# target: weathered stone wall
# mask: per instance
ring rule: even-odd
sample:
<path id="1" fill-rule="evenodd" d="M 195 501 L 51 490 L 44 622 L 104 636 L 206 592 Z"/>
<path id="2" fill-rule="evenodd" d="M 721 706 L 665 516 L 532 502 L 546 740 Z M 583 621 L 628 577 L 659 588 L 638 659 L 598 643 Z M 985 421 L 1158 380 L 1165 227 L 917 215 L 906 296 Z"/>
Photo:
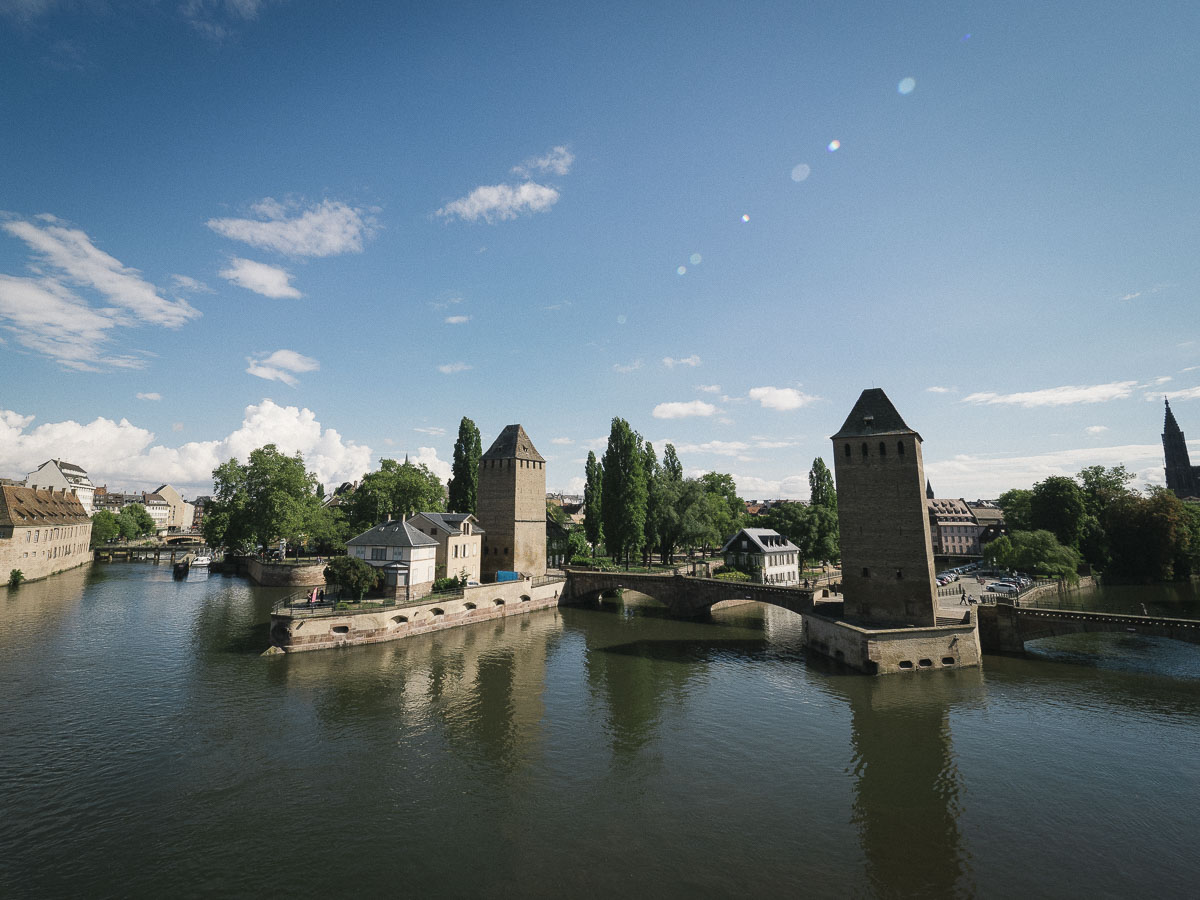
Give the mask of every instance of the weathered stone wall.
<path id="1" fill-rule="evenodd" d="M 974 623 L 923 628 L 881 629 L 865 629 L 849 623 L 817 615 L 806 615 L 804 622 L 806 647 L 861 671 L 879 675 L 904 673 L 929 669 L 977 667 L 982 659 L 978 632 Z"/>
<path id="2" fill-rule="evenodd" d="M 846 615 L 849 620 L 886 627 L 911 624 L 932 625 L 936 622 L 935 580 L 920 441 L 915 433 L 896 435 L 842 438 L 833 441 L 841 543 L 843 593 L 846 599 Z"/>
<path id="3" fill-rule="evenodd" d="M 534 587 L 531 579 L 521 581 L 482 585 L 465 589 L 463 597 L 450 599 L 441 598 L 352 615 L 306 616 L 272 615 L 270 643 L 288 652 L 295 652 L 391 641 L 414 635 L 558 606 L 562 582 L 555 582 Z"/>
<path id="4" fill-rule="evenodd" d="M 482 578 L 493 578 L 498 570 L 516 571 L 533 576 L 540 576 L 546 572 L 545 491 L 546 479 L 544 462 L 515 458 L 483 459 L 480 464 L 476 516 L 485 532 L 484 550 L 480 568 Z"/>
<path id="5" fill-rule="evenodd" d="M 26 580 L 35 580 L 76 567 L 90 564 L 94 556 L 89 546 L 91 526 L 89 522 L 85 524 L 40 528 L 39 541 L 35 543 L 26 537 L 36 529 L 18 527 L 13 530 L 13 537 L 0 539 L 0 579 L 7 583 L 11 570 L 19 569 Z"/>
<path id="6" fill-rule="evenodd" d="M 259 585 L 274 587 L 290 587 L 323 586 L 325 582 L 324 578 L 325 562 L 311 565 L 293 565 L 278 563 L 263 562 L 257 559 L 251 558 L 246 561 L 246 569 L 248 577 Z"/>

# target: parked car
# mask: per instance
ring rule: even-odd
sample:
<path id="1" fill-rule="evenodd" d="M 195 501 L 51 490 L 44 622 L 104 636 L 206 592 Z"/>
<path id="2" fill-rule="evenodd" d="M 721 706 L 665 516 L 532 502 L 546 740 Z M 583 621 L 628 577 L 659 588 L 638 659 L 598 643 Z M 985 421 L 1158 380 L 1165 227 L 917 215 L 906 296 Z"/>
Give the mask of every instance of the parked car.
<path id="1" fill-rule="evenodd" d="M 1019 593 L 1019 587 L 1015 584 L 1008 582 L 998 581 L 990 583 L 985 586 L 985 591 L 999 594 L 1012 595 Z"/>

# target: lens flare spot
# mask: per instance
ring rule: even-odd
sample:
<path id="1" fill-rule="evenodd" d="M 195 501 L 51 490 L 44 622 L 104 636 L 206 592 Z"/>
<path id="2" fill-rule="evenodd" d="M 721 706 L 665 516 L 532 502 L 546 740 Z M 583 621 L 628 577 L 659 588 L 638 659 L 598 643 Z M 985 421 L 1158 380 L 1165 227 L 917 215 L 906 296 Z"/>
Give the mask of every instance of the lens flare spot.
<path id="1" fill-rule="evenodd" d="M 897 89 L 900 94 L 907 95 L 913 91 L 916 83 L 914 78 L 910 77 L 906 77 L 898 83 Z"/>
<path id="2" fill-rule="evenodd" d="M 791 172 L 791 180 L 798 183 L 804 181 L 809 177 L 811 170 L 809 165 L 801 163 L 795 166 Z"/>
<path id="3" fill-rule="evenodd" d="M 618 315 L 616 320 L 619 325 L 624 325 L 627 321 L 627 317 L 623 314 Z"/>
<path id="4" fill-rule="evenodd" d="M 676 270 L 678 275 L 682 276 L 686 274 L 687 270 L 686 266 L 681 265 Z"/>
<path id="5" fill-rule="evenodd" d="M 841 146 L 841 142 L 837 139 L 833 139 L 827 146 L 827 150 L 831 153 L 837 151 Z"/>
<path id="6" fill-rule="evenodd" d="M 690 257 L 690 263 L 693 265 L 698 265 L 702 262 L 702 258 L 701 254 L 697 253 L 693 253 Z"/>
<path id="7" fill-rule="evenodd" d="M 741 219 L 744 223 L 748 223 L 750 220 L 750 216 L 747 214 L 742 214 Z"/>

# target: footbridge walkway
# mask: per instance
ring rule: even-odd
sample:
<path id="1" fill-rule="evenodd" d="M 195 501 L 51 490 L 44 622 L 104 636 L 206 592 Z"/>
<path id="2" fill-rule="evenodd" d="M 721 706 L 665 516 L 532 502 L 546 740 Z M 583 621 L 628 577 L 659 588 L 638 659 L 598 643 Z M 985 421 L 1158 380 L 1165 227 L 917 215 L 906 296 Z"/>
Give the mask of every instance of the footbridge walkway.
<path id="1" fill-rule="evenodd" d="M 716 603 L 727 600 L 750 599 L 782 607 L 801 614 L 814 612 L 814 591 L 796 587 L 731 581 L 674 574 L 643 574 L 623 572 L 607 572 L 567 568 L 562 602 L 572 604 L 596 603 L 601 594 L 625 588 L 647 595 L 667 606 L 673 615 L 689 618 L 705 615 Z M 817 589 L 818 598 L 828 591 Z"/>
<path id="2" fill-rule="evenodd" d="M 1200 620 L 1182 619 L 1148 615 L 1135 615 L 1055 609 L 1025 608 L 1001 601 L 993 605 L 978 606 L 980 641 L 984 652 L 1023 653 L 1026 641 L 1048 637 L 1087 632 L 1124 632 L 1161 637 L 1200 644 Z"/>

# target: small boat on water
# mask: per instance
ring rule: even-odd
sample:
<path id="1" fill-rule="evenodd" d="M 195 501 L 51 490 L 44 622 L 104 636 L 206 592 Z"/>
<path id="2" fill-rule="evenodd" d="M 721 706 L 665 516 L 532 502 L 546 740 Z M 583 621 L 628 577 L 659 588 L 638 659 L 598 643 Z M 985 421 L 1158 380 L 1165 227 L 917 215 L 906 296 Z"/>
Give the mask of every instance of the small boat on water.
<path id="1" fill-rule="evenodd" d="M 193 568 L 198 567 L 208 567 L 211 563 L 211 557 L 206 555 L 201 555 L 196 557 L 191 561 L 191 565 Z"/>

